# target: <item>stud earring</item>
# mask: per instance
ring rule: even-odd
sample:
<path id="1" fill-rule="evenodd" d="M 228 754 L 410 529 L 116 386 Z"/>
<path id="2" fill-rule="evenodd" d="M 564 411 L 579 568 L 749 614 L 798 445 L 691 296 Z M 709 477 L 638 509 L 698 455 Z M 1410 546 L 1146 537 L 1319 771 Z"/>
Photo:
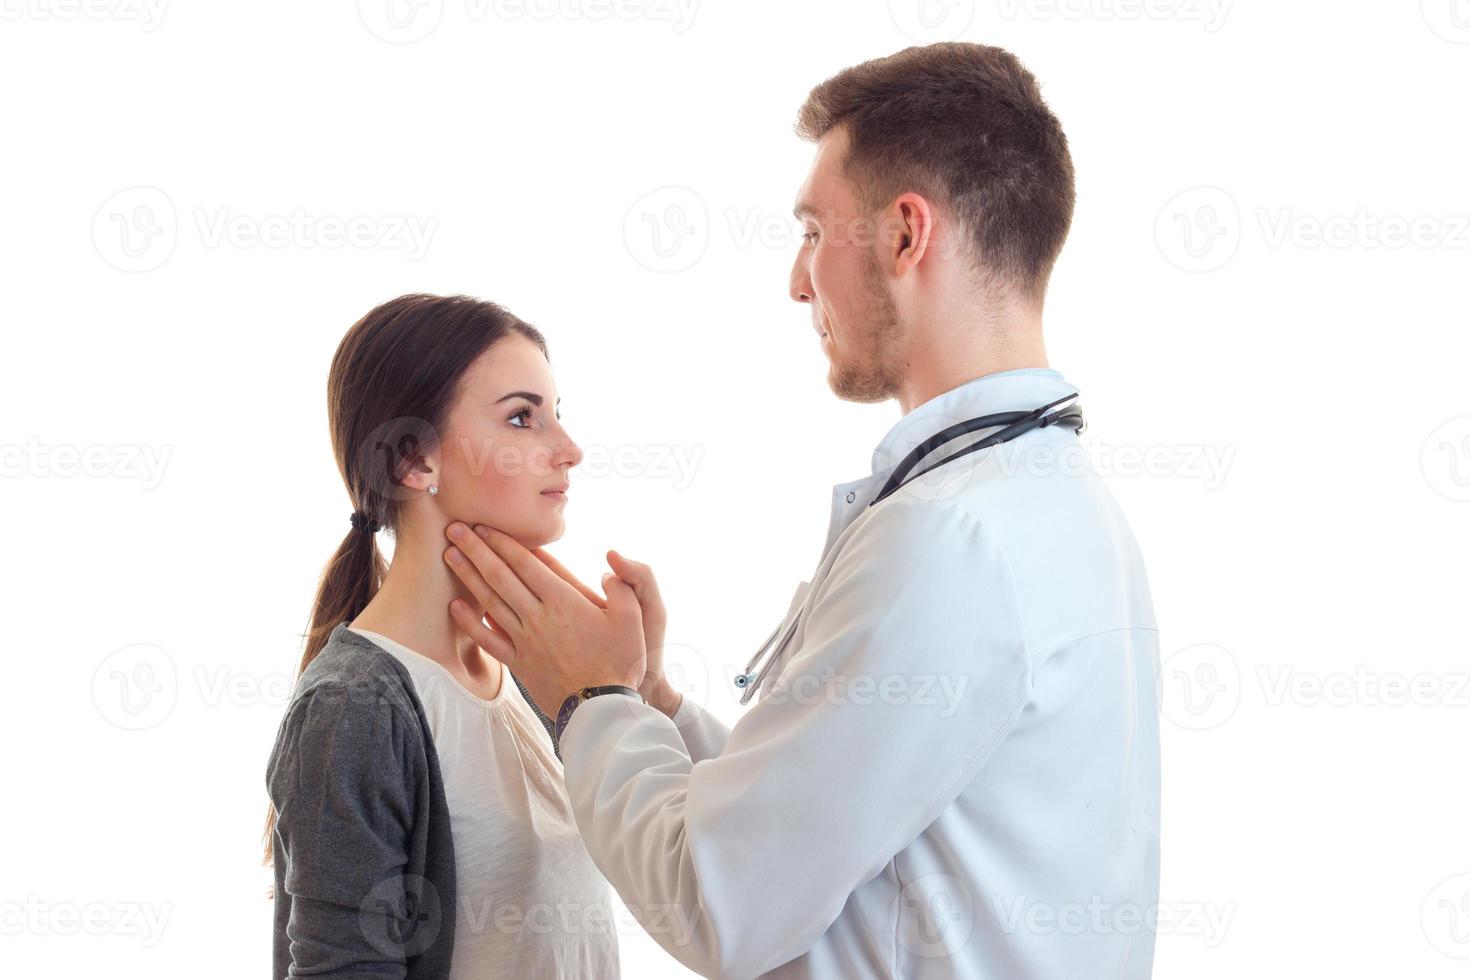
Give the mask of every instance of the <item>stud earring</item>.
<path id="1" fill-rule="evenodd" d="M 429 495 L 434 496 L 438 494 L 439 490 L 438 485 L 430 485 L 428 488 Z"/>

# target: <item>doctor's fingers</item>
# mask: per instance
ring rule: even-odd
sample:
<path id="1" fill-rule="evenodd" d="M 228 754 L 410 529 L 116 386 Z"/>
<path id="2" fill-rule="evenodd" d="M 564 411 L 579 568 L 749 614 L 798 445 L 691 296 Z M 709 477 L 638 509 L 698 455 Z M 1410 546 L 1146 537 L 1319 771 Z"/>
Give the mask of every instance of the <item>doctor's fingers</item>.
<path id="1" fill-rule="evenodd" d="M 455 563 L 451 557 L 453 548 L 445 553 L 458 576 L 479 599 L 482 593 L 474 592 L 476 573 L 503 602 L 515 611 L 517 618 L 523 622 L 542 602 L 509 565 L 479 535 L 460 525 L 465 532 L 457 536 L 451 535 L 451 540 L 458 545 L 460 554 L 469 560 Z M 494 613 L 494 607 L 486 605 L 486 609 Z"/>
<path id="2" fill-rule="evenodd" d="M 473 608 L 462 599 L 455 599 L 450 606 L 450 613 L 457 626 L 481 648 L 497 660 L 508 667 L 515 669 L 516 651 L 513 643 L 503 631 L 487 626 L 480 611 Z"/>
<path id="3" fill-rule="evenodd" d="M 607 557 L 610 566 L 620 579 L 632 586 L 640 602 L 660 602 L 659 589 L 651 567 L 646 564 L 630 560 L 623 556 L 618 552 L 613 550 L 608 552 Z"/>
<path id="4" fill-rule="evenodd" d="M 520 615 L 486 579 L 479 568 L 458 548 L 451 546 L 444 553 L 445 561 L 471 594 L 481 609 L 490 616 L 507 635 L 514 636 L 519 633 L 522 623 Z"/>
<path id="5" fill-rule="evenodd" d="M 594 590 L 584 584 L 571 572 L 552 556 L 541 548 L 537 548 L 531 552 L 562 579 L 573 586 L 587 599 L 600 608 L 606 608 L 606 600 Z"/>
<path id="6" fill-rule="evenodd" d="M 603 577 L 602 583 L 608 597 L 607 607 L 609 619 L 619 623 L 622 628 L 636 629 L 641 633 L 642 611 L 633 587 L 614 574 L 610 573 Z M 639 650 L 645 649 L 640 643 Z"/>
<path id="7" fill-rule="evenodd" d="M 564 601 L 576 591 L 572 588 L 515 538 L 496 528 L 484 525 L 475 525 L 475 535 L 466 535 L 478 542 L 483 541 L 491 551 L 519 580 L 528 593 L 543 602 L 554 599 Z"/>

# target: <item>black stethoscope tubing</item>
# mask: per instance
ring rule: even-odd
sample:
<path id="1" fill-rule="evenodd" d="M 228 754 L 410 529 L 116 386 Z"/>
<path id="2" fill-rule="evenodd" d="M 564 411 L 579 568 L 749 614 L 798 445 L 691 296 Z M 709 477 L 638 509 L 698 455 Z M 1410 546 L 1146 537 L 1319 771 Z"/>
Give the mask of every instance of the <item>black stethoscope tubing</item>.
<path id="1" fill-rule="evenodd" d="M 1079 397 L 1079 393 L 1074 392 L 1033 410 L 995 413 L 966 420 L 945 429 L 921 443 L 898 464 L 883 488 L 868 506 L 874 506 L 909 482 L 918 479 L 933 470 L 968 454 L 1010 441 L 1034 429 L 1060 425 L 1080 433 L 1085 425 L 1079 404 L 1060 411 L 1051 411 Z M 780 624 L 759 648 L 744 671 L 735 677 L 735 686 L 743 692 L 740 703 L 746 703 L 793 636 L 801 617 L 799 612 L 783 633 Z M 998 426 L 1000 430 L 936 462 L 911 476 L 910 472 L 921 461 L 941 447 L 972 432 Z M 752 674 L 779 634 L 782 639 L 757 673 Z"/>

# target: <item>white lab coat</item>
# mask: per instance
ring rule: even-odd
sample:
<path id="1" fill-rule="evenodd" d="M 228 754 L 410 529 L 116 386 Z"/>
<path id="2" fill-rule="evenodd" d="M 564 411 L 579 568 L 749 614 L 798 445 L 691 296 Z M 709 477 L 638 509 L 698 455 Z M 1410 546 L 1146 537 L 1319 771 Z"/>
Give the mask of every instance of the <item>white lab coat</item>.
<path id="1" fill-rule="evenodd" d="M 566 784 L 588 851 L 636 917 L 670 954 L 701 975 L 725 978 L 980 978 L 1006 980 L 1149 977 L 1158 887 L 1159 758 L 1156 701 L 1157 630 L 1139 550 L 1114 500 L 1082 456 L 1076 434 L 1059 426 L 1033 431 L 1004 447 L 969 454 L 868 508 L 897 462 L 919 441 L 960 420 L 993 412 L 1032 409 L 1076 390 L 1054 370 L 1032 368 L 984 376 L 921 405 L 895 425 L 874 453 L 872 475 L 834 488 L 831 525 L 821 562 L 793 599 L 802 624 L 745 715 L 730 732 L 688 697 L 673 721 L 634 699 L 606 695 L 579 706 L 561 739 Z"/>

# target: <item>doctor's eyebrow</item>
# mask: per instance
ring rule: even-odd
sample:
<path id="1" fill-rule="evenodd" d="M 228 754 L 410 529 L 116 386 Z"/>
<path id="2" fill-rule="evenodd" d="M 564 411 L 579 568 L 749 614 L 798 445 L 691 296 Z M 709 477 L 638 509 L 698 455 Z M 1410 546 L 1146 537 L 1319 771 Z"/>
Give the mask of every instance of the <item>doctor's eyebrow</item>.
<path id="1" fill-rule="evenodd" d="M 517 397 L 523 398 L 529 401 L 534 405 L 539 407 L 543 404 L 544 400 L 542 396 L 533 392 L 521 391 L 514 391 L 496 400 L 496 404 Z M 556 403 L 558 407 L 562 399 L 558 397 Z"/>
<path id="2" fill-rule="evenodd" d="M 799 219 L 809 215 L 815 217 L 816 213 L 816 208 L 808 202 L 803 201 L 797 203 L 793 209 L 793 215 Z"/>

